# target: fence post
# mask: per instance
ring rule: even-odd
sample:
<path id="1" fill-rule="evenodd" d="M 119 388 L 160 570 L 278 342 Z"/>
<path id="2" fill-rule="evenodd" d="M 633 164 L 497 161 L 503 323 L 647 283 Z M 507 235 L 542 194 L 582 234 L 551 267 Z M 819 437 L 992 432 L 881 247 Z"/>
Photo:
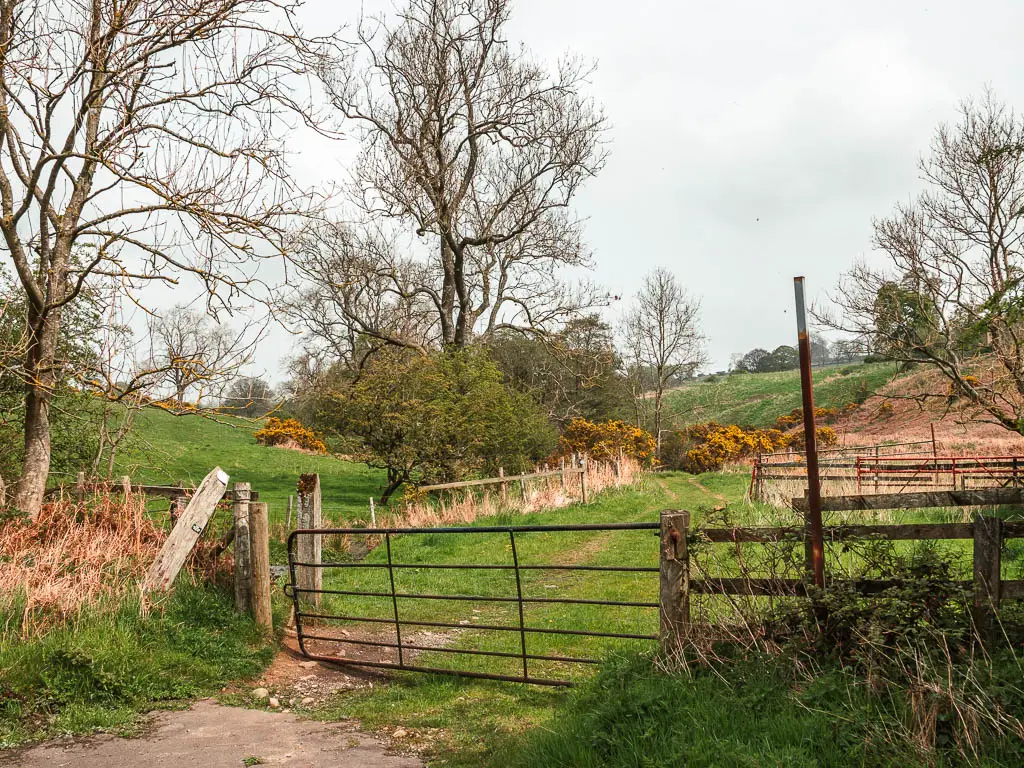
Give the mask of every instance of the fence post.
<path id="1" fill-rule="evenodd" d="M 874 492 L 877 494 L 879 491 L 879 447 L 877 444 L 874 449 L 874 456 L 875 460 L 874 475 L 875 473 L 874 482 Z"/>
<path id="2" fill-rule="evenodd" d="M 581 462 L 581 468 L 580 472 L 581 482 L 581 495 L 583 504 L 588 504 L 587 487 L 587 481 L 588 459 L 586 455 L 583 455 Z"/>
<path id="3" fill-rule="evenodd" d="M 977 514 L 973 527 L 974 534 L 973 545 L 973 612 L 975 624 L 979 635 L 985 642 L 993 637 L 994 617 L 1000 601 L 1001 577 L 1001 554 L 1002 518 Z"/>
<path id="4" fill-rule="evenodd" d="M 268 504 L 264 502 L 254 502 L 249 505 L 249 521 L 251 537 L 251 588 L 252 614 L 257 625 L 269 633 L 273 628 L 272 620 L 269 542 L 269 521 Z"/>
<path id="5" fill-rule="evenodd" d="M 83 471 L 79 471 L 76 476 L 75 493 L 78 501 L 81 502 L 85 499 L 85 491 L 86 473 Z"/>
<path id="6" fill-rule="evenodd" d="M 294 497 L 290 494 L 287 499 L 287 506 L 285 530 L 286 537 L 292 528 L 292 523 L 293 509 Z"/>
<path id="7" fill-rule="evenodd" d="M 519 483 L 521 491 L 522 499 L 523 497 L 524 503 L 527 499 L 527 487 L 525 479 L 523 476 L 520 476 Z"/>
<path id="8" fill-rule="evenodd" d="M 252 598 L 252 540 L 250 516 L 250 505 L 251 487 L 249 483 L 237 482 L 233 484 L 233 500 L 232 507 L 235 531 L 234 542 L 234 557 L 235 563 L 234 580 L 236 612 L 250 613 L 253 607 Z"/>
<path id="9" fill-rule="evenodd" d="M 560 461 L 560 486 L 563 492 L 566 486 L 565 465 L 565 459 L 563 456 Z"/>
<path id="10" fill-rule="evenodd" d="M 121 483 L 122 491 L 126 501 L 129 497 L 131 493 L 131 480 L 129 476 L 122 476 L 120 481 Z"/>
<path id="11" fill-rule="evenodd" d="M 500 482 L 500 498 L 503 505 L 507 502 L 507 484 L 504 482 Z M 499 478 L 503 478 L 505 474 L 503 467 L 499 467 L 498 474 Z"/>
<path id="12" fill-rule="evenodd" d="M 670 653 L 679 649 L 687 632 L 689 621 L 689 568 L 687 542 L 690 514 L 685 510 L 664 510 L 660 516 L 660 585 L 659 594 L 660 642 L 663 652 Z"/>
<path id="13" fill-rule="evenodd" d="M 321 534 L 298 536 L 297 549 L 297 557 L 300 562 L 312 563 L 315 567 L 301 567 L 297 569 L 298 588 L 318 591 L 306 594 L 317 608 L 321 603 L 321 596 L 318 590 L 322 590 L 322 570 L 319 566 L 322 561 L 322 539 Z M 300 476 L 298 484 L 298 528 L 315 529 L 322 527 L 321 498 L 320 483 L 318 474 L 305 474 Z"/>

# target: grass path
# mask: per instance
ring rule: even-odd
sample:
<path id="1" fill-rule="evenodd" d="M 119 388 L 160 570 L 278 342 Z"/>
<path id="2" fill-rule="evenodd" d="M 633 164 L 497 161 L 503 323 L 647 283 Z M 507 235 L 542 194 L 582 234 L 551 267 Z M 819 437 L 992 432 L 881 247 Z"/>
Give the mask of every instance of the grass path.
<path id="1" fill-rule="evenodd" d="M 479 766 L 507 739 L 550 718 L 569 694 L 563 690 L 475 680 L 399 673 L 386 685 L 339 693 L 314 713 L 324 719 L 358 718 L 365 726 L 385 733 L 400 728 L 414 737 L 417 732 L 433 733 L 428 765 Z M 695 484 L 682 473 L 666 473 L 646 478 L 639 486 L 601 493 L 591 504 L 479 522 L 484 525 L 498 525 L 657 521 L 660 509 L 689 508 L 696 524 L 723 501 L 741 502 L 746 480 L 742 475 L 708 475 Z M 651 531 L 526 533 L 517 538 L 521 563 L 627 564 L 657 565 L 657 539 Z M 523 571 L 523 591 L 526 596 L 602 597 L 606 599 L 657 601 L 657 574 Z M 432 601 L 400 600 L 402 618 L 437 620 L 459 619 L 471 622 L 451 639 L 452 645 L 513 652 L 519 651 L 519 634 L 474 631 L 471 623 L 518 624 L 516 604 L 436 604 Z M 412 535 L 392 539 L 394 562 L 503 563 L 508 556 L 508 536 L 501 534 L 467 534 L 456 536 Z M 572 627 L 654 634 L 657 630 L 657 610 L 552 604 L 527 604 L 526 626 Z M 515 591 L 511 571 L 450 571 L 403 569 L 395 579 L 398 590 L 453 594 L 507 595 Z M 651 642 L 536 634 L 528 636 L 528 653 L 604 658 L 619 651 L 650 649 Z M 451 666 L 516 674 L 517 660 L 424 653 L 418 661 L 433 666 Z M 325 578 L 325 586 L 385 590 L 386 569 L 339 569 Z M 390 599 L 345 597 L 324 604 L 347 614 L 389 616 Z M 593 668 L 547 662 L 530 662 L 532 675 L 585 679 Z M 368 555 L 370 562 L 386 557 L 381 547 Z"/>

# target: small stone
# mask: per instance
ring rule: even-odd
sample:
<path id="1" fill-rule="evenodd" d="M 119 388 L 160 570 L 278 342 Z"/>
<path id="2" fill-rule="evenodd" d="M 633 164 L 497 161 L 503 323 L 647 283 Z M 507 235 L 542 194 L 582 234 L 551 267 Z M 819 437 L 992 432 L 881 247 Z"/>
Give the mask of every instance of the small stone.
<path id="1" fill-rule="evenodd" d="M 300 667 L 309 669 L 310 668 L 314 668 L 318 666 L 320 662 L 314 661 L 306 661 L 298 663 Z"/>
<path id="2" fill-rule="evenodd" d="M 308 706 L 312 705 L 315 701 L 312 697 L 305 697 L 304 699 L 303 697 L 301 704 L 304 706 Z"/>
<path id="3" fill-rule="evenodd" d="M 280 701 L 275 697 L 270 697 L 268 703 L 269 707 L 273 709 L 280 707 Z"/>
<path id="4" fill-rule="evenodd" d="M 252 693 L 252 697 L 257 700 L 261 700 L 267 698 L 269 695 L 269 690 L 264 687 L 253 689 Z"/>
<path id="5" fill-rule="evenodd" d="M 404 728 L 398 728 L 393 732 L 392 737 L 398 739 L 406 737 L 408 733 Z"/>

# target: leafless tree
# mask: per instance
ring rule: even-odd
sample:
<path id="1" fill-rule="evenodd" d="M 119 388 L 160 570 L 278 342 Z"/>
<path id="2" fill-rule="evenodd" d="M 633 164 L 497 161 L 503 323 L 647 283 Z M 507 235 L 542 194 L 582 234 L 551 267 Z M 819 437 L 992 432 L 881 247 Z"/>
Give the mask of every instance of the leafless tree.
<path id="1" fill-rule="evenodd" d="M 967 417 L 993 422 L 1015 432 L 1024 433 L 1024 153 L 1024 120 L 987 91 L 980 100 L 962 102 L 957 124 L 939 126 L 928 155 L 919 162 L 926 189 L 915 202 L 898 205 L 892 215 L 874 222 L 874 244 L 882 263 L 860 261 L 844 276 L 830 300 L 838 309 L 817 311 L 821 324 L 850 333 L 863 347 L 876 350 L 895 360 L 926 365 L 941 373 L 941 386 L 918 394 L 921 401 L 933 398 L 964 406 Z"/>
<path id="2" fill-rule="evenodd" d="M 62 314 L 96 276 L 117 278 L 126 293 L 154 282 L 202 286 L 209 292 L 211 309 L 222 307 L 241 296 L 255 297 L 261 289 L 252 264 L 280 252 L 288 215 L 306 209 L 308 201 L 288 180 L 282 144 L 297 115 L 313 119 L 300 94 L 291 5 L 273 0 L 5 0 L 0 3 L 0 234 L 27 304 L 25 455 L 15 500 L 17 508 L 36 515 L 40 507 L 50 462 L 49 413 L 55 377 L 53 362 L 62 331 Z"/>
<path id="3" fill-rule="evenodd" d="M 237 332 L 226 324 L 214 322 L 204 313 L 179 305 L 150 321 L 149 330 L 152 353 L 148 367 L 159 383 L 168 389 L 170 399 L 179 406 L 185 405 L 189 395 L 192 404 L 199 406 L 208 398 L 219 398 L 225 388 L 238 376 L 241 369 L 251 361 L 259 336 L 247 337 L 245 331 Z"/>
<path id="4" fill-rule="evenodd" d="M 316 62 L 334 107 L 358 130 L 363 144 L 352 181 L 358 223 L 307 230 L 297 247 L 308 278 L 331 291 L 319 297 L 334 302 L 336 318 L 353 331 L 381 343 L 417 348 L 427 341 L 447 346 L 467 346 L 475 336 L 512 328 L 536 331 L 561 323 L 598 299 L 590 289 L 569 290 L 559 278 L 560 269 L 588 266 L 590 257 L 581 240 L 581 226 L 568 207 L 582 184 L 604 166 L 605 116 L 581 93 L 590 69 L 576 60 L 563 61 L 551 72 L 504 38 L 510 0 L 412 0 L 393 20 L 375 19 L 360 23 L 350 59 L 321 55 Z M 404 332 L 409 312 L 429 311 L 430 322 L 409 335 Z"/>
<path id="5" fill-rule="evenodd" d="M 628 364 L 638 384 L 634 391 L 638 398 L 645 398 L 649 392 L 654 402 L 653 429 L 659 445 L 663 423 L 663 398 L 668 382 L 680 374 L 692 375 L 706 360 L 704 349 L 704 338 L 699 329 L 699 301 L 690 297 L 684 288 L 670 272 L 661 268 L 657 268 L 646 276 L 623 320 L 623 332 Z"/>

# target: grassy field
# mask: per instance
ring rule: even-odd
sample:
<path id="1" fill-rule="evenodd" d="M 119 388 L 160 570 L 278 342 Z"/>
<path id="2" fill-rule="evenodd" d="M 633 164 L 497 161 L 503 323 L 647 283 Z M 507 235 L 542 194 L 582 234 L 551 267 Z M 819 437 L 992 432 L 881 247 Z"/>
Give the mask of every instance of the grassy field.
<path id="1" fill-rule="evenodd" d="M 760 427 L 770 427 L 777 417 L 801 406 L 801 396 L 799 370 L 778 373 L 725 375 L 687 384 L 667 394 L 666 407 L 679 426 L 710 421 Z M 815 404 L 821 407 L 841 407 L 882 386 L 895 375 L 895 365 L 890 363 L 837 365 L 814 370 Z"/>
<path id="2" fill-rule="evenodd" d="M 238 419 L 225 418 L 217 422 L 192 416 L 177 417 L 157 409 L 146 409 L 139 414 L 132 445 L 119 456 L 116 474 L 128 474 L 137 482 L 158 484 L 182 481 L 190 485 L 198 483 L 213 467 L 218 465 L 230 475 L 232 480 L 249 482 L 260 494 L 260 499 L 269 503 L 272 522 L 284 522 L 288 495 L 296 494 L 296 482 L 300 473 L 320 473 L 324 515 L 329 520 L 367 518 L 369 498 L 378 494 L 383 482 L 384 472 L 328 456 L 316 456 L 292 450 L 258 445 L 253 436 L 254 424 Z"/>

